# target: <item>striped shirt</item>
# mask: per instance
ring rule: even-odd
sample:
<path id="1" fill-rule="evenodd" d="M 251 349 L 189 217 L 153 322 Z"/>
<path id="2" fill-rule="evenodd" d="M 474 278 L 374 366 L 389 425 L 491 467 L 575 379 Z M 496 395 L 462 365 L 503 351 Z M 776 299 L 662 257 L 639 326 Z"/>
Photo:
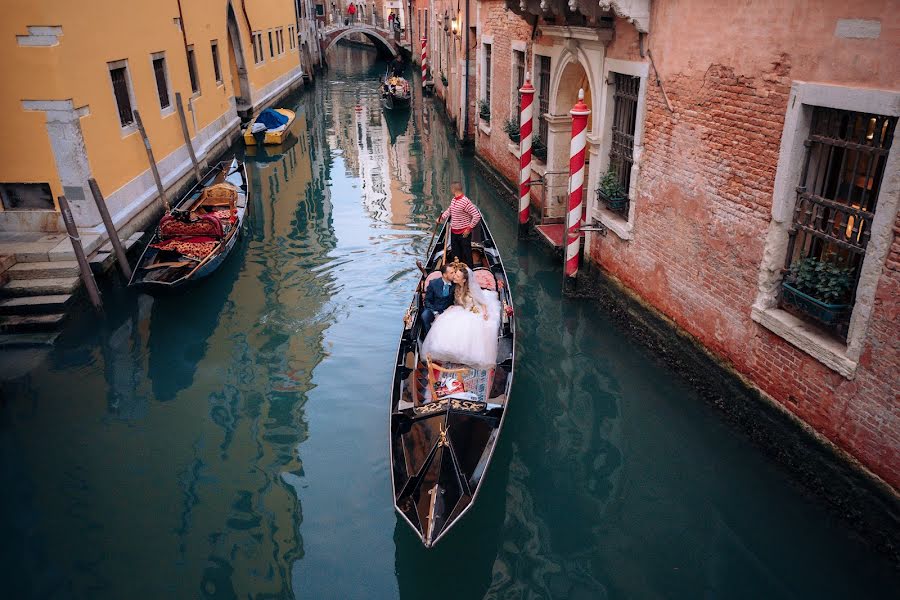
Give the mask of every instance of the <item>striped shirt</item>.
<path id="1" fill-rule="evenodd" d="M 460 233 L 467 228 L 473 228 L 481 219 L 481 215 L 477 207 L 464 195 L 460 195 L 453 198 L 448 209 L 441 214 L 441 219 L 446 220 L 449 214 L 450 220 L 450 225 L 452 233 Z"/>

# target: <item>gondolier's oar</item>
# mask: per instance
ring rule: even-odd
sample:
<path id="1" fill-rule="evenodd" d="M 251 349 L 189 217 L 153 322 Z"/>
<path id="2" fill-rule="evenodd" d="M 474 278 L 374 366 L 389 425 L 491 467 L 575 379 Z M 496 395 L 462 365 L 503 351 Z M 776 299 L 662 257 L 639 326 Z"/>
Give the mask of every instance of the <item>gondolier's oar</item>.
<path id="1" fill-rule="evenodd" d="M 451 233 L 450 220 L 450 216 L 448 215 L 447 223 L 445 226 L 444 252 L 443 258 L 445 264 L 449 263 L 449 250 Z"/>
<path id="2" fill-rule="evenodd" d="M 436 221 L 433 229 L 432 236 L 430 240 L 428 245 L 427 256 L 431 255 L 432 246 L 437 233 L 438 229 L 440 225 L 440 221 Z"/>

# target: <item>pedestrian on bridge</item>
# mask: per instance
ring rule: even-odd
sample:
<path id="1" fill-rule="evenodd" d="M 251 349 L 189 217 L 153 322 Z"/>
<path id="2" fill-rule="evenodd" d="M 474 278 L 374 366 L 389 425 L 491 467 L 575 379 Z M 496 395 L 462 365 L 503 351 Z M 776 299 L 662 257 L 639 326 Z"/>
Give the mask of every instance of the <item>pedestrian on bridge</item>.
<path id="1" fill-rule="evenodd" d="M 349 21 L 352 23 L 355 23 L 357 10 L 355 4 L 351 3 L 348 8 Z"/>

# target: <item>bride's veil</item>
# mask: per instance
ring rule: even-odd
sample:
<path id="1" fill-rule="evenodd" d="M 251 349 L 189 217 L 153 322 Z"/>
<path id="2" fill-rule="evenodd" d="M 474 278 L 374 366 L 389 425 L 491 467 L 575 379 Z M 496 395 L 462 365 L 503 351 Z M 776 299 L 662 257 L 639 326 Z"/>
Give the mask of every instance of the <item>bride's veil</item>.
<path id="1" fill-rule="evenodd" d="M 476 302 L 489 308 L 489 317 L 499 317 L 500 307 L 499 300 L 496 293 L 482 289 L 474 275 L 472 269 L 467 267 L 466 269 L 469 288 L 469 293 Z"/>

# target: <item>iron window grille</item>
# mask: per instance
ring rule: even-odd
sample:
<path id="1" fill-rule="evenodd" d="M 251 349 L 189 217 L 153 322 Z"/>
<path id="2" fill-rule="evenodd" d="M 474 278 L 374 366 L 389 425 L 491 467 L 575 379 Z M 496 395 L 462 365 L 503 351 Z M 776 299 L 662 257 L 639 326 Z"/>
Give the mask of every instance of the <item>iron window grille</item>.
<path id="1" fill-rule="evenodd" d="M 860 273 L 870 235 L 885 166 L 898 118 L 859 112 L 820 107 L 814 107 L 810 131 L 805 143 L 807 149 L 805 161 L 800 177 L 785 262 L 785 273 L 803 259 L 814 259 L 821 263 L 828 263 L 845 271 L 850 283 L 845 301 L 830 306 L 843 306 L 838 312 L 823 312 L 820 304 L 809 302 L 809 295 L 798 299 L 795 288 L 783 288 L 780 301 L 782 307 L 800 316 L 814 321 L 842 339 L 846 339 L 850 315 L 855 302 Z"/>
<path id="2" fill-rule="evenodd" d="M 189 46 L 187 50 L 187 58 L 189 75 L 192 92 L 196 94 L 200 91 L 199 83 L 197 73 L 196 58 L 193 46 Z"/>
<path id="3" fill-rule="evenodd" d="M 49 183 L 0 183 L 0 199 L 5 210 L 53 210 L 55 206 Z"/>
<path id="4" fill-rule="evenodd" d="M 273 31 L 271 30 L 269 31 L 268 32 L 268 38 L 270 53 L 270 57 L 274 58 L 275 54 L 274 46 L 274 42 Z"/>
<path id="5" fill-rule="evenodd" d="M 630 187 L 634 158 L 633 154 L 638 100 L 641 78 L 617 73 L 610 73 L 613 77 L 613 121 L 611 129 L 611 144 L 609 158 L 609 167 L 615 173 L 619 185 L 624 192 L 624 198 L 618 202 L 607 200 L 607 206 L 610 210 L 627 216 L 630 205 Z"/>
<path id="6" fill-rule="evenodd" d="M 171 104 L 169 94 L 166 74 L 165 57 L 159 57 L 152 61 L 158 93 L 160 108 L 163 109 L 169 108 Z"/>
<path id="7" fill-rule="evenodd" d="M 521 112 L 521 95 L 519 91 L 524 84 L 525 68 L 525 53 L 522 51 L 515 50 L 513 51 L 515 82 L 515 88 L 513 94 L 515 101 L 515 108 L 517 115 Z"/>
<path id="8" fill-rule="evenodd" d="M 215 79 L 217 83 L 221 83 L 222 79 L 219 60 L 218 45 L 217 41 L 213 41 L 211 44 L 211 52 L 213 64 Z"/>
<path id="9" fill-rule="evenodd" d="M 254 63 L 258 64 L 264 61 L 263 40 L 262 31 L 257 32 L 253 33 L 253 41 Z"/>
<path id="10" fill-rule="evenodd" d="M 550 79 L 550 65 L 551 61 L 550 57 L 537 55 L 538 63 L 538 79 L 539 83 L 538 96 L 538 132 L 537 139 L 540 145 L 538 149 L 533 153 L 540 158 L 546 160 L 546 151 L 548 140 L 548 136 L 549 126 L 545 116 L 549 111 Z M 541 152 L 543 148 L 543 156 L 539 156 Z"/>
<path id="11" fill-rule="evenodd" d="M 134 122 L 133 112 L 128 85 L 126 67 L 110 68 L 110 75 L 116 100 L 119 119 L 122 127 L 131 126 Z"/>
<path id="12" fill-rule="evenodd" d="M 484 54 L 485 68 L 484 78 L 485 86 L 485 93 L 484 100 L 488 108 L 488 113 L 490 112 L 491 100 L 491 88 L 492 66 L 492 44 L 484 44 L 485 56 Z"/>

